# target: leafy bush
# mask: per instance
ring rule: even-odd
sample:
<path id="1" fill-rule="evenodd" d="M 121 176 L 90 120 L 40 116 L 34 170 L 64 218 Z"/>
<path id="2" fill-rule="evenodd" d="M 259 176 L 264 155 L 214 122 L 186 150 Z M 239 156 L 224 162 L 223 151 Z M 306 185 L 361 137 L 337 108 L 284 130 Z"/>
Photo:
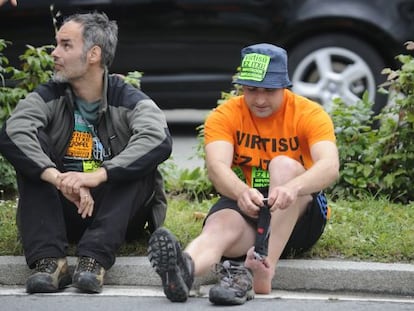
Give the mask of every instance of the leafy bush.
<path id="1" fill-rule="evenodd" d="M 9 65 L 9 60 L 4 56 L 3 51 L 10 43 L 0 38 L 0 77 L 1 81 L 0 90 L 0 127 L 10 115 L 19 100 L 27 95 L 27 93 L 33 90 L 39 83 L 43 83 L 49 80 L 52 73 L 53 61 L 49 51 L 54 47 L 49 45 L 36 48 L 32 46 L 28 45 L 24 54 L 19 57 L 21 64 L 21 69 L 15 68 Z M 16 192 L 16 182 L 14 170 L 8 161 L 6 161 L 0 154 L 0 190 L 8 196 Z"/>
<path id="2" fill-rule="evenodd" d="M 2 104 L 1 117 L 0 122 L 2 124 L 14 108 L 19 100 L 24 97 L 39 84 L 48 81 L 51 77 L 53 65 L 53 59 L 50 53 L 53 46 L 49 45 L 36 48 L 32 46 L 28 45 L 24 54 L 19 57 L 21 64 L 21 69 L 10 66 L 7 57 L 4 56 L 3 51 L 8 45 L 9 43 L 2 39 L 0 39 L 0 77 L 1 81 L 0 92 L 0 101 Z"/>
<path id="3" fill-rule="evenodd" d="M 349 198 L 361 198 L 367 193 L 375 195 L 386 195 L 391 200 L 405 203 L 414 200 L 411 182 L 414 178 L 414 58 L 410 55 L 400 55 L 396 58 L 403 64 L 399 70 L 384 69 L 383 73 L 388 75 L 387 81 L 381 86 L 380 91 L 388 93 L 392 103 L 385 108 L 378 116 L 372 118 L 369 111 L 369 104 L 366 96 L 356 106 L 344 108 L 340 101 L 336 102 L 332 116 L 335 124 L 341 163 L 341 177 L 337 184 L 333 187 L 332 192 L 336 197 Z M 414 42 L 408 42 L 406 47 L 414 51 Z M 378 127 L 373 124 L 378 121 Z"/>
<path id="4" fill-rule="evenodd" d="M 161 172 L 164 178 L 165 187 L 165 191 L 171 196 L 182 194 L 188 199 L 201 201 L 210 198 L 215 195 L 214 189 L 208 178 L 206 169 L 202 167 L 197 167 L 193 169 L 180 169 L 173 161 L 168 160 L 159 166 Z"/>

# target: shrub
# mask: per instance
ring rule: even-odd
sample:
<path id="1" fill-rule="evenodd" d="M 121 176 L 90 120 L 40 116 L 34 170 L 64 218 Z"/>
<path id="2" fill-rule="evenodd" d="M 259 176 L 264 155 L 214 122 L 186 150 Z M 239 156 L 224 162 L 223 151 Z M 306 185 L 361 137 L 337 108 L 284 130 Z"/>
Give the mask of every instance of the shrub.
<path id="1" fill-rule="evenodd" d="M 39 83 L 43 83 L 50 79 L 52 73 L 53 61 L 49 51 L 54 47 L 49 45 L 36 48 L 32 46 L 28 45 L 24 54 L 19 57 L 21 61 L 21 69 L 15 68 L 9 65 L 9 60 L 4 56 L 3 51 L 10 43 L 0 38 L 0 77 L 1 81 L 0 90 L 0 101 L 1 105 L 0 114 L 0 127 L 10 115 L 17 103 L 21 98 L 25 97 L 27 93 L 33 90 Z M 0 155 L 0 189 L 7 197 L 16 192 L 16 185 L 15 172 L 9 162 Z"/>
<path id="2" fill-rule="evenodd" d="M 391 102 L 377 117 L 371 118 L 368 111 L 369 104 L 366 96 L 357 106 L 344 108 L 340 102 L 336 102 L 333 115 L 340 154 L 341 166 L 341 178 L 331 191 L 334 195 L 349 198 L 361 198 L 366 192 L 376 195 L 386 195 L 391 200 L 405 203 L 414 200 L 411 182 L 414 178 L 414 63 L 414 59 L 412 55 L 399 55 L 395 57 L 402 63 L 401 68 L 397 70 L 387 68 L 382 71 L 388 75 L 386 82 L 380 87 L 380 91 L 389 94 Z M 407 42 L 407 49 L 414 50 L 414 42 Z M 376 119 L 379 127 L 373 125 Z"/>

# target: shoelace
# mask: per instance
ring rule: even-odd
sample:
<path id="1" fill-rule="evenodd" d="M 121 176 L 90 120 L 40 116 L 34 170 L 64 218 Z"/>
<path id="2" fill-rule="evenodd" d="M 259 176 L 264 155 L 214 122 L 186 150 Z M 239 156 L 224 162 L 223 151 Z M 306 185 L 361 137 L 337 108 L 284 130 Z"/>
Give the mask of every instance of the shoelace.
<path id="1" fill-rule="evenodd" d="M 227 260 L 222 263 L 219 263 L 214 266 L 214 272 L 218 275 L 220 276 L 220 281 L 231 287 L 236 287 L 241 289 L 245 282 L 246 283 L 244 279 L 247 277 L 247 273 L 246 269 L 242 266 L 233 265 L 228 261 Z M 244 282 L 239 282 L 239 281 L 243 281 Z"/>
<path id="2" fill-rule="evenodd" d="M 79 260 L 79 269 L 82 271 L 93 272 L 97 272 L 98 269 L 99 271 L 99 264 L 94 258 L 88 257 L 81 257 Z"/>
<path id="3" fill-rule="evenodd" d="M 42 258 L 44 259 L 40 259 L 36 264 L 36 270 L 39 272 L 53 273 L 57 266 L 56 261 L 54 258 Z"/>

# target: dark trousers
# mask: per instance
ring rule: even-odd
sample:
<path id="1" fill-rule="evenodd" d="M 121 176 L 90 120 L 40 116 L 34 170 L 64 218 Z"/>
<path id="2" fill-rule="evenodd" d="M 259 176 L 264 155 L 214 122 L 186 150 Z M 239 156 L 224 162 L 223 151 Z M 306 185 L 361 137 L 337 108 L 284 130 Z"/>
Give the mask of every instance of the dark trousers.
<path id="1" fill-rule="evenodd" d="M 150 212 L 150 206 L 148 202 L 153 194 L 154 186 L 154 174 L 147 175 L 143 178 L 130 182 L 113 184 L 105 183 L 91 190 L 95 203 L 92 217 L 82 219 L 78 213 L 75 205 L 70 202 L 53 186 L 46 182 L 29 180 L 18 173 L 19 201 L 18 206 L 17 221 L 27 263 L 29 267 L 33 266 L 36 260 L 46 257 L 65 257 L 69 242 L 78 242 L 76 255 L 93 257 L 107 270 L 115 263 L 115 253 L 127 237 L 127 229 L 129 233 L 129 239 L 133 238 L 134 232 L 138 237 L 148 219 Z"/>
<path id="2" fill-rule="evenodd" d="M 116 252 L 124 241 L 138 238 L 148 220 L 151 216 L 152 201 L 154 197 L 155 176 L 159 172 L 155 171 L 136 180 L 122 183 L 104 183 L 91 190 L 95 203 L 92 217 L 82 219 L 78 213 L 76 206 L 69 201 L 52 185 L 41 180 L 32 180 L 28 178 L 21 172 L 17 172 L 17 178 L 19 197 L 17 215 L 17 222 L 27 264 L 32 268 L 37 260 L 46 257 L 65 257 L 69 243 L 77 243 L 76 255 L 93 257 L 107 270 L 114 264 Z M 39 131 L 38 138 L 43 149 L 61 170 L 62 165 L 57 157 L 52 144 L 44 131 Z"/>

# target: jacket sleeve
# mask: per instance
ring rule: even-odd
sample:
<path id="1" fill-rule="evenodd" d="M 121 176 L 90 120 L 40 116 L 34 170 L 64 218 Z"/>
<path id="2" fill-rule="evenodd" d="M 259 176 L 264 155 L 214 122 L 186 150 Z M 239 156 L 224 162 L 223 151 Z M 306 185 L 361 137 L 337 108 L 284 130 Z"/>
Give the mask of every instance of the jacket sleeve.
<path id="1" fill-rule="evenodd" d="M 110 160 L 104 162 L 103 165 L 107 170 L 108 182 L 132 180 L 144 175 L 156 169 L 158 165 L 169 158 L 172 150 L 172 138 L 170 134 L 164 114 L 158 106 L 149 98 L 143 98 L 131 109 L 125 109 L 125 111 L 118 107 L 113 109 L 117 109 L 117 114 L 121 116 L 121 127 L 124 122 L 128 125 L 128 129 L 130 137 L 127 138 L 128 141 L 122 151 Z M 123 134 L 118 132 L 118 136 Z"/>
<path id="2" fill-rule="evenodd" d="M 39 129 L 47 127 L 48 117 L 48 107 L 44 100 L 40 97 L 38 93 L 34 92 L 28 95 L 25 99 L 20 100 L 12 114 L 4 124 L 0 133 L 0 152 L 14 167 L 18 171 L 32 179 L 38 179 L 45 168 L 50 167 L 55 167 L 55 163 L 50 158 L 42 149 L 39 136 Z"/>

